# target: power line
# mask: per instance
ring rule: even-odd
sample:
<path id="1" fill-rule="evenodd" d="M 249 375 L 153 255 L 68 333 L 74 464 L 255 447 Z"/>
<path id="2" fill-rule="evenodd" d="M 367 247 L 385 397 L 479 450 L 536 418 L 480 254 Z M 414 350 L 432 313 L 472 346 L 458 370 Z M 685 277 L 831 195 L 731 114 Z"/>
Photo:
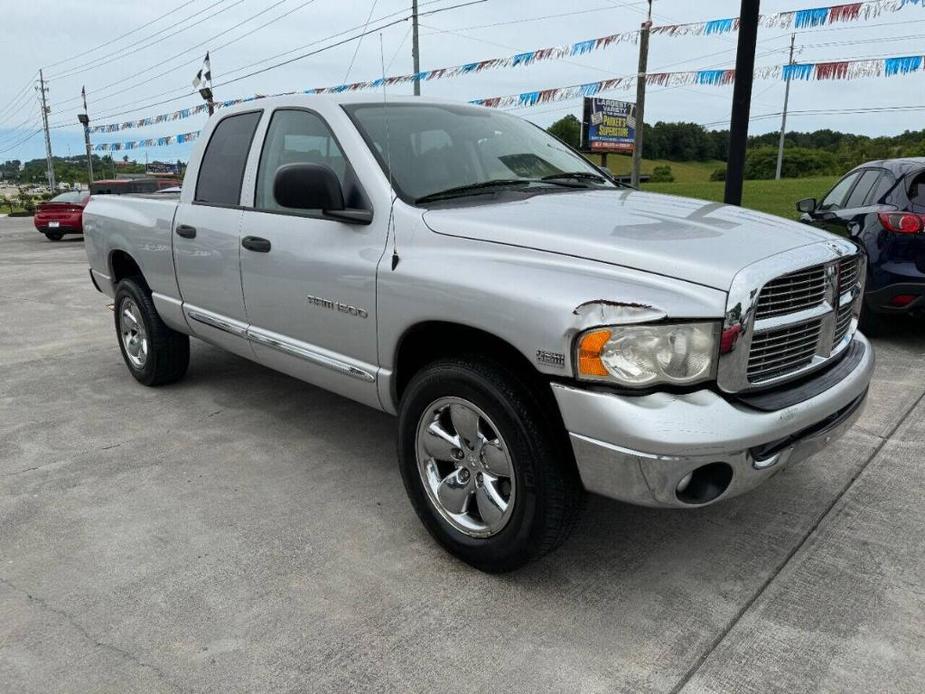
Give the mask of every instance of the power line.
<path id="1" fill-rule="evenodd" d="M 182 7 L 199 1 L 200 0 L 186 0 L 165 13 L 115 38 L 89 49 L 78 52 L 68 57 L 43 66 L 45 69 L 53 67 L 79 57 L 83 57 L 100 49 L 113 44 L 143 29 L 144 29 L 173 14 Z"/>
<path id="2" fill-rule="evenodd" d="M 0 154 L 10 151 L 18 147 L 42 132 L 41 127 L 28 135 L 24 138 L 18 142 L 2 150 L 0 150 Z"/>
<path id="3" fill-rule="evenodd" d="M 20 111 L 28 102 L 30 94 L 34 87 L 34 77 L 38 75 L 36 71 L 23 88 L 19 90 L 3 109 L 0 109 L 0 120 L 9 118 Z"/>
<path id="4" fill-rule="evenodd" d="M 201 55 L 197 55 L 194 59 L 173 65 L 169 68 L 152 76 L 140 81 L 133 81 L 137 76 L 167 64 L 167 61 L 156 64 L 131 76 L 117 80 L 102 86 L 94 90 L 94 102 L 98 103 L 127 92 L 132 91 L 186 66 L 197 63 L 201 60 Z M 317 0 L 306 0 L 303 3 L 253 29 L 218 46 L 210 49 L 212 55 L 229 46 L 260 31 L 270 25 L 281 20 Z M 286 0 L 282 0 L 268 8 L 228 28 L 173 56 L 174 58 L 190 53 L 210 44 L 216 39 L 238 28 L 271 10 Z M 109 95 L 98 96 L 98 92 L 126 82 L 133 80 L 132 86 Z M 149 98 L 182 91 L 175 88 Z M 62 103 L 67 103 L 79 100 L 78 96 Z M 184 89 L 184 95 L 188 92 Z"/>
<path id="5" fill-rule="evenodd" d="M 353 67 L 360 48 L 362 43 L 362 37 L 357 43 L 352 57 L 348 66 L 342 82 L 346 83 L 350 73 Z M 377 5 L 378 0 L 373 0 L 363 28 L 366 29 L 371 21 L 372 15 Z"/>
<path id="6" fill-rule="evenodd" d="M 176 29 L 176 27 L 196 17 L 227 1 L 225 0 L 216 0 L 216 2 L 189 16 L 179 20 L 174 24 L 150 35 L 139 45 L 127 50 L 123 48 L 72 68 L 67 68 L 64 72 L 51 76 L 52 79 L 62 79 L 94 69 L 111 61 L 112 58 L 123 58 L 146 49 L 166 39 L 184 32 L 241 4 L 245 0 L 237 0 L 227 5 L 189 25 Z M 177 29 L 171 33 L 161 36 L 164 32 Z"/>
<path id="7" fill-rule="evenodd" d="M 162 96 L 174 95 L 174 97 L 139 106 L 137 101 L 122 104 L 121 105 L 109 107 L 115 111 L 119 109 L 127 109 L 97 117 L 97 119 L 102 119 L 124 115 L 155 106 L 164 104 L 183 99 L 196 93 L 183 88 L 178 89 L 174 88 L 149 97 L 151 99 L 156 99 Z M 328 40 L 342 36 L 350 32 L 363 27 L 363 25 L 358 25 L 336 33 L 269 57 L 229 70 L 223 71 L 224 76 L 230 76 L 257 65 L 263 64 L 272 60 L 286 55 L 290 55 L 296 51 L 311 47 Z M 402 10 L 384 15 L 372 21 L 376 23 L 381 21 L 407 12 L 407 10 Z M 132 89 L 128 88 L 107 96 L 98 99 L 98 101 L 102 101 L 126 92 Z M 447 0 L 428 0 L 420 4 L 420 6 L 427 6 L 446 1 Z M 53 128 L 69 127 L 72 124 L 63 122 L 54 124 Z M 217 50 L 226 47 L 234 41 L 240 40 L 241 36 L 221 46 Z M 405 15 L 403 19 L 405 20 L 411 15 Z M 385 27 L 385 25 L 377 27 L 377 30 Z M 484 2 L 487 0 L 478 0 L 478 2 Z M 144 81 L 147 82 L 151 81 L 151 79 Z M 77 99 L 72 99 L 69 101 L 74 101 Z M 259 27 L 256 31 L 263 27 Z"/>

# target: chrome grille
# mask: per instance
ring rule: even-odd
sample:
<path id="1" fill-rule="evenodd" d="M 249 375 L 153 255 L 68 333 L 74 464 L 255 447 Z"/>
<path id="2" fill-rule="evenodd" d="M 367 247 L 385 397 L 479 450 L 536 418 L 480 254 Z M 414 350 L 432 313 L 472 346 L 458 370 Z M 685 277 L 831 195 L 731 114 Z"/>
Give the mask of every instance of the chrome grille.
<path id="1" fill-rule="evenodd" d="M 822 327 L 822 318 L 811 320 L 776 329 L 756 333 L 752 340 L 748 361 L 747 375 L 749 382 L 757 384 L 791 372 L 810 364 L 817 351 Z"/>
<path id="2" fill-rule="evenodd" d="M 844 353 L 850 343 L 857 321 L 866 273 L 866 259 L 853 242 L 833 237 L 827 240 L 790 249 L 767 257 L 742 269 L 733 277 L 728 294 L 717 371 L 717 384 L 724 392 L 739 392 L 754 388 L 765 388 L 791 380 L 820 368 Z"/>
<path id="3" fill-rule="evenodd" d="M 767 283 L 760 293 L 756 308 L 756 318 L 760 319 L 792 313 L 819 305 L 825 300 L 826 284 L 826 271 L 824 265 L 818 265 L 781 276 Z"/>
<path id="4" fill-rule="evenodd" d="M 858 277 L 858 271 L 859 261 L 857 257 L 845 258 L 840 260 L 838 266 L 839 286 L 842 293 L 857 283 Z"/>
<path id="5" fill-rule="evenodd" d="M 853 306 L 849 304 L 839 308 L 836 316 L 836 320 L 833 344 L 838 345 L 845 336 L 850 328 L 853 315 Z"/>

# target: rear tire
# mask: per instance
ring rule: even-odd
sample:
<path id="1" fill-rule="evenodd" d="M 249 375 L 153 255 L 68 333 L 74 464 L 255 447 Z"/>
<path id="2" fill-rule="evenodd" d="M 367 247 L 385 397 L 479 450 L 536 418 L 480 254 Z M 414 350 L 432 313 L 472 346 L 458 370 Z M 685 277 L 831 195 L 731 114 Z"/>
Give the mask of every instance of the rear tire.
<path id="1" fill-rule="evenodd" d="M 48 240 L 53 242 L 60 241 L 63 237 L 63 233 L 53 232 L 46 232 L 45 234 Z"/>
<path id="2" fill-rule="evenodd" d="M 139 278 L 131 277 L 122 280 L 117 284 L 115 294 L 115 326 L 118 342 L 126 365 L 135 379 L 147 386 L 159 386 L 177 381 L 185 375 L 189 361 L 189 337 L 168 327 L 158 315 L 149 292 Z"/>
<path id="3" fill-rule="evenodd" d="M 502 364 L 474 357 L 438 360 L 425 367 L 413 377 L 401 399 L 399 423 L 399 461 L 403 481 L 411 503 L 427 530 L 444 548 L 464 562 L 489 573 L 511 571 L 557 548 L 567 537 L 578 518 L 583 492 L 561 422 L 549 416 L 542 393 Z"/>

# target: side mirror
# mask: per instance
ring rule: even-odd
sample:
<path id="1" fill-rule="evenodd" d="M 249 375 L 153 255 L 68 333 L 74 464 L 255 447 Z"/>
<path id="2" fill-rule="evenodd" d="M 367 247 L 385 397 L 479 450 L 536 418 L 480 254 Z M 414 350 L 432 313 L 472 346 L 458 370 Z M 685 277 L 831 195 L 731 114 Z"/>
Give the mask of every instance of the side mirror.
<path id="1" fill-rule="evenodd" d="M 817 207 L 817 202 L 815 198 L 808 198 L 800 200 L 796 203 L 796 207 L 797 211 L 802 213 L 809 214 L 813 213 Z"/>
<path id="2" fill-rule="evenodd" d="M 372 211 L 346 208 L 342 189 L 338 177 L 331 168 L 325 165 L 293 163 L 281 166 L 277 169 L 274 180 L 273 193 L 276 202 L 283 207 L 305 210 L 319 210 L 325 216 L 356 224 L 369 224 L 372 220 Z"/>
<path id="3" fill-rule="evenodd" d="M 273 192 L 276 202 L 285 207 L 299 209 L 340 210 L 344 209 L 343 193 L 337 176 L 330 167 L 317 164 L 303 164 L 295 163 L 282 166 L 277 169 L 274 180 Z"/>

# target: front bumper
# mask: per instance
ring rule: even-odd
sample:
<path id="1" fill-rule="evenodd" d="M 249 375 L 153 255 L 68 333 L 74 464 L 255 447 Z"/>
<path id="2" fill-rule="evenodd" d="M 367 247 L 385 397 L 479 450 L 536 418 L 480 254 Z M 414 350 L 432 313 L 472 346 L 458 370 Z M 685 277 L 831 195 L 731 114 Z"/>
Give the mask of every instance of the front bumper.
<path id="1" fill-rule="evenodd" d="M 846 432 L 862 413 L 874 367 L 874 351 L 864 336 L 857 332 L 855 339 L 866 348 L 856 367 L 838 382 L 822 392 L 790 406 L 773 411 L 754 409 L 707 389 L 685 394 L 656 393 L 643 396 L 623 396 L 599 390 L 589 390 L 561 384 L 552 385 L 570 439 L 583 484 L 590 491 L 634 504 L 661 507 L 684 507 L 704 505 L 749 491 L 785 467 L 812 455 Z M 701 495 L 691 493 L 691 478 Z"/>

